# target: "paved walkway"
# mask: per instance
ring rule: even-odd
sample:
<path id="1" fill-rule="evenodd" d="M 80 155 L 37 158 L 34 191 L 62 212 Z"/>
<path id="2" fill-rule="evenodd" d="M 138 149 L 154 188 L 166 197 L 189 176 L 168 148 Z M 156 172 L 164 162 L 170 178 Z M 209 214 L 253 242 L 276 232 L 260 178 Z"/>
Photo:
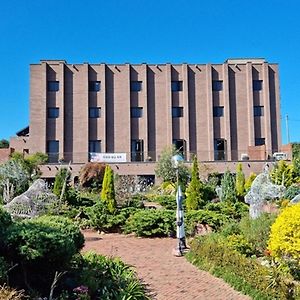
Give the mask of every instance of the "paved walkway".
<path id="1" fill-rule="evenodd" d="M 214 277 L 208 273 L 199 270 L 191 264 L 183 257 L 173 257 L 172 250 L 175 246 L 177 240 L 168 238 L 161 238 L 147 239 L 117 234 L 108 234 L 100 235 L 96 232 L 90 231 L 84 231 L 86 242 L 84 251 L 93 250 L 103 255 L 120 257 L 123 261 L 132 266 L 134 266 L 140 279 L 145 283 L 150 292 L 150 296 L 154 299 L 159 300 L 206 300 L 210 299 L 217 300 L 225 300 L 229 299 L 240 300 L 249 300 L 250 298 L 241 294 L 234 290 L 222 280 Z"/>

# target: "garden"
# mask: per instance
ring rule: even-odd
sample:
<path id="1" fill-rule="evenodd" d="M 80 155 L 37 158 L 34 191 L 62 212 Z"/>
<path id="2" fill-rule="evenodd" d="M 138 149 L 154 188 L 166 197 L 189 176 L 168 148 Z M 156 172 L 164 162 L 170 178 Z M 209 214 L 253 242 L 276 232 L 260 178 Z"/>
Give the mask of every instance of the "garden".
<path id="1" fill-rule="evenodd" d="M 71 184 L 71 174 L 67 166 L 59 168 L 53 184 L 48 185 L 40 178 L 39 165 L 47 161 L 47 157 L 39 153 L 25 157 L 19 154 L 13 154 L 10 160 L 0 166 L 1 207 L 0 212 L 0 299 L 67 299 L 148 299 L 147 290 L 138 279 L 133 269 L 118 259 L 109 258 L 93 253 L 83 253 L 84 239 L 82 230 L 90 228 L 102 233 L 114 232 L 144 237 L 176 237 L 176 203 L 175 194 L 177 187 L 176 168 L 171 164 L 175 149 L 170 148 L 163 152 L 157 164 L 156 175 L 161 180 L 161 184 L 151 185 L 145 179 L 134 176 L 117 176 L 108 165 L 100 163 L 88 163 L 81 169 L 78 185 Z M 204 167 L 194 156 L 191 170 L 183 162 L 178 165 L 178 179 L 185 196 L 184 203 L 185 230 L 190 249 L 185 258 L 201 269 L 223 279 L 236 289 L 255 299 L 298 299 L 300 295 L 300 206 L 298 196 L 300 192 L 300 160 L 297 152 L 291 164 L 279 160 L 272 169 L 245 177 L 240 163 L 234 175 L 225 170 L 224 174 L 211 174 L 206 178 L 201 176 Z"/>

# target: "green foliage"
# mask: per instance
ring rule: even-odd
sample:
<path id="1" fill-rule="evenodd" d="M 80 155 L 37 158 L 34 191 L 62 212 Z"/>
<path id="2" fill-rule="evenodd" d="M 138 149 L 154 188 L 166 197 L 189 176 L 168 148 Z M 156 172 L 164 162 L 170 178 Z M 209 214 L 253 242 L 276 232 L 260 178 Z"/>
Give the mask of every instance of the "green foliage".
<path id="1" fill-rule="evenodd" d="M 101 199 L 103 202 L 107 207 L 107 208 L 110 213 L 114 213 L 116 209 L 115 191 L 114 186 L 114 177 L 113 172 L 110 166 L 108 164 L 105 169 L 104 177 L 102 187 L 101 195 Z"/>
<path id="2" fill-rule="evenodd" d="M 300 143 L 292 143 L 292 156 L 293 160 L 296 159 L 300 159 Z"/>
<path id="3" fill-rule="evenodd" d="M 94 228 L 98 230 L 112 232 L 120 232 L 122 227 L 131 214 L 138 210 L 132 207 L 124 208 L 117 210 L 112 214 L 109 212 L 107 206 L 102 202 L 98 202 L 91 207 L 87 208 L 85 211 L 89 220 L 89 225 Z"/>
<path id="4" fill-rule="evenodd" d="M 174 147 L 169 147 L 165 149 L 162 152 L 158 161 L 157 164 L 155 171 L 156 176 L 160 178 L 165 182 L 172 182 L 174 185 L 177 181 L 176 169 L 174 167 L 172 163 L 172 157 L 177 154 L 175 147 L 173 146 Z M 179 180 L 183 187 L 185 186 L 189 178 L 189 171 L 187 167 L 181 162 L 178 167 L 179 176 Z"/>
<path id="5" fill-rule="evenodd" d="M 236 197 L 236 192 L 234 180 L 232 174 L 227 170 L 224 174 L 221 181 L 221 201 L 236 202 L 237 198 Z"/>
<path id="6" fill-rule="evenodd" d="M 59 199 L 62 195 L 62 191 L 63 193 L 63 198 L 61 199 L 65 200 L 67 195 L 68 183 L 70 179 L 71 174 L 69 170 L 66 168 L 61 168 L 56 174 L 53 188 L 53 192 Z M 63 190 L 64 188 L 64 192 Z"/>
<path id="7" fill-rule="evenodd" d="M 227 217 L 217 212 L 205 210 L 191 210 L 186 213 L 185 218 L 185 224 L 186 234 L 191 236 L 195 235 L 196 231 L 196 226 L 199 224 L 206 224 L 213 228 L 213 229 L 217 229 L 228 221 Z"/>
<path id="8" fill-rule="evenodd" d="M 176 210 L 177 208 L 176 197 L 173 195 L 155 195 L 155 197 L 153 197 L 152 196 L 151 201 L 156 202 L 163 206 L 164 208 L 172 210 Z M 185 205 L 185 200 L 184 203 Z"/>
<path id="9" fill-rule="evenodd" d="M 134 233 L 138 236 L 143 236 L 150 237 L 159 236 L 157 237 L 168 236 L 174 234 L 175 230 L 175 211 L 171 210 L 154 210 L 151 209 L 147 210 L 140 210 L 135 213 L 129 217 L 124 227 L 124 233 Z"/>
<path id="10" fill-rule="evenodd" d="M 251 172 L 248 178 L 246 179 L 244 187 L 246 194 L 249 191 L 254 180 L 257 176 L 255 173 Z"/>
<path id="11" fill-rule="evenodd" d="M 0 284 L 2 284 L 7 281 L 7 277 L 8 269 L 9 269 L 8 265 L 6 261 L 3 256 L 2 258 L 0 255 Z M 1 300 L 1 296 L 0 298 Z"/>
<path id="12" fill-rule="evenodd" d="M 233 203 L 229 202 L 225 202 L 209 203 L 204 207 L 206 210 L 213 211 L 217 212 L 225 216 L 229 219 L 235 220 L 239 220 L 245 215 L 249 213 L 249 210 L 248 205 L 243 202 L 238 201 L 238 202 Z"/>
<path id="13" fill-rule="evenodd" d="M 268 268 L 263 266 L 254 258 L 247 257 L 228 246 L 228 241 L 225 237 L 214 233 L 207 236 L 201 237 L 193 240 L 191 244 L 191 250 L 187 256 L 188 260 L 200 268 L 210 272 L 214 275 L 222 278 L 229 283 L 236 289 L 244 293 L 249 295 L 254 299 L 260 300 L 265 299 L 291 299 L 291 293 L 295 292 L 295 287 L 291 277 L 286 274 L 282 274 L 272 266 Z M 238 247 L 244 246 L 246 248 L 248 247 L 246 242 L 240 243 Z M 232 239 L 231 245 L 236 244 Z M 276 274 L 276 280 L 274 280 L 274 274 Z"/>
<path id="14" fill-rule="evenodd" d="M 288 199 L 291 200 L 296 196 L 300 194 L 300 186 L 296 185 L 292 185 L 288 187 L 285 192 L 283 196 L 284 199 Z"/>
<path id="15" fill-rule="evenodd" d="M 245 186 L 244 188 L 245 182 L 245 176 L 242 169 L 242 164 L 240 163 L 237 164 L 236 177 L 236 190 L 237 196 L 241 196 L 240 197 L 245 195 Z"/>
<path id="16" fill-rule="evenodd" d="M 288 187 L 294 183 L 295 181 L 294 171 L 293 164 L 287 164 L 284 160 L 280 160 L 275 166 L 272 171 L 271 170 L 270 176 L 273 182 L 274 183 L 280 185 L 282 184 L 283 185 L 286 187 Z"/>
<path id="17" fill-rule="evenodd" d="M 186 207 L 188 211 L 202 208 L 206 203 L 204 197 L 203 189 L 204 185 L 201 181 L 199 175 L 198 161 L 196 156 L 193 157 L 192 173 L 191 180 L 186 190 Z"/>
<path id="18" fill-rule="evenodd" d="M 3 148 L 9 148 L 9 141 L 5 139 L 1 139 L 0 142 L 0 149 Z"/>
<path id="19" fill-rule="evenodd" d="M 144 287 L 139 282 L 136 275 L 131 267 L 130 267 L 117 258 L 108 258 L 104 256 L 98 255 L 92 252 L 88 252 L 81 256 L 77 256 L 73 261 L 71 270 L 69 273 L 69 277 L 66 278 L 66 281 L 71 279 L 75 282 L 77 286 L 84 286 L 88 287 L 88 294 L 92 299 L 115 300 L 129 299 L 144 300 L 149 299 L 145 294 Z"/>

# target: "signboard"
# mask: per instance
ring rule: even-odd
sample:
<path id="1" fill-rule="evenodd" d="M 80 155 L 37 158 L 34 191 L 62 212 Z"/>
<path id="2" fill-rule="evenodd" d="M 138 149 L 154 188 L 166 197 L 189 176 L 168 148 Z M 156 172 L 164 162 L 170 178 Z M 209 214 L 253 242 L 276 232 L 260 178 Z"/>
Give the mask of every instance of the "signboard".
<path id="1" fill-rule="evenodd" d="M 91 152 L 90 155 L 90 161 L 93 162 L 99 162 L 114 163 L 127 162 L 126 155 L 126 153 L 99 153 Z"/>

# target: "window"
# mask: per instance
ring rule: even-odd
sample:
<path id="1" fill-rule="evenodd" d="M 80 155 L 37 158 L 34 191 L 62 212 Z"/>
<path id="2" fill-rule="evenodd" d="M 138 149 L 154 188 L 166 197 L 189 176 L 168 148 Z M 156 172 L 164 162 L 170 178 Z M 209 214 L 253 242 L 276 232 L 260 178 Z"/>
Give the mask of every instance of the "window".
<path id="1" fill-rule="evenodd" d="M 90 140 L 89 143 L 89 152 L 98 153 L 102 152 L 101 151 L 101 141 L 99 140 Z"/>
<path id="2" fill-rule="evenodd" d="M 57 140 L 51 140 L 47 141 L 47 148 L 46 150 L 48 155 L 48 159 L 49 163 L 56 163 L 58 162 L 59 152 L 59 141 Z"/>
<path id="3" fill-rule="evenodd" d="M 226 140 L 224 139 L 215 139 L 214 142 L 214 159 L 217 160 L 225 160 L 226 158 Z"/>
<path id="4" fill-rule="evenodd" d="M 257 117 L 264 116 L 264 106 L 254 106 L 254 117 Z"/>
<path id="5" fill-rule="evenodd" d="M 101 90 L 101 82 L 99 81 L 89 81 L 89 92 L 97 92 Z"/>
<path id="6" fill-rule="evenodd" d="M 256 138 L 255 141 L 255 146 L 260 146 L 265 145 L 265 138 Z"/>
<path id="7" fill-rule="evenodd" d="M 213 109 L 213 117 L 223 117 L 224 113 L 224 107 L 222 106 L 214 106 Z"/>
<path id="8" fill-rule="evenodd" d="M 174 118 L 183 117 L 183 107 L 172 107 L 172 117 Z"/>
<path id="9" fill-rule="evenodd" d="M 59 108 L 48 108 L 48 118 L 58 118 L 59 116 Z"/>
<path id="10" fill-rule="evenodd" d="M 131 118 L 141 118 L 143 114 L 143 108 L 141 107 L 132 107 L 131 106 L 130 111 Z"/>
<path id="11" fill-rule="evenodd" d="M 219 91 L 223 90 L 223 81 L 221 80 L 213 80 L 212 83 L 212 90 L 215 91 Z"/>
<path id="12" fill-rule="evenodd" d="M 143 140 L 131 140 L 131 161 L 143 161 L 144 159 L 144 147 Z"/>
<path id="13" fill-rule="evenodd" d="M 261 80 L 253 80 L 253 90 L 256 91 L 262 90 L 263 81 Z"/>
<path id="14" fill-rule="evenodd" d="M 48 81 L 47 84 L 47 91 L 51 91 L 49 92 L 55 91 L 53 92 L 59 91 L 59 81 Z"/>
<path id="15" fill-rule="evenodd" d="M 174 139 L 172 142 L 175 148 L 176 152 L 182 156 L 184 159 L 185 157 L 186 145 L 186 141 L 183 139 Z"/>
<path id="16" fill-rule="evenodd" d="M 137 92 L 142 90 L 142 81 L 131 81 L 130 86 L 130 90 L 134 92 Z"/>
<path id="17" fill-rule="evenodd" d="M 97 118 L 101 117 L 101 108 L 99 107 L 90 107 L 89 110 L 89 118 Z"/>
<path id="18" fill-rule="evenodd" d="M 171 84 L 171 88 L 172 92 L 182 91 L 183 87 L 182 89 L 182 81 L 172 81 Z"/>

